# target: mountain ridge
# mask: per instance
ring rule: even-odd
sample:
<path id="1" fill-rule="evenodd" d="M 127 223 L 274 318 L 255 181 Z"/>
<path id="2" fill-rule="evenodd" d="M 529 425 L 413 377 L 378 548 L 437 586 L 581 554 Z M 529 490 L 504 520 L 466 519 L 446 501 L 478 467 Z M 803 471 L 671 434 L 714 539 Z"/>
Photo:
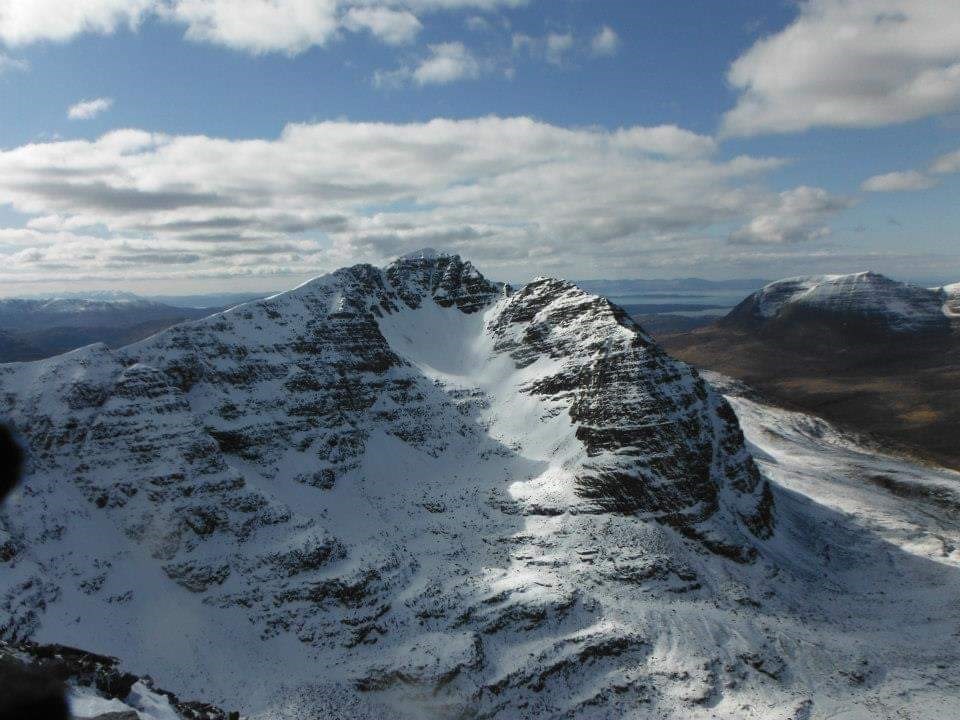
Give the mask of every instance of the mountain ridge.
<path id="1" fill-rule="evenodd" d="M 495 570 L 512 544 L 538 555 L 553 543 L 547 530 L 559 521 L 590 526 L 601 520 L 644 535 L 659 545 L 678 542 L 676 558 L 659 557 L 648 571 L 618 563 L 621 572 L 653 573 L 651 582 L 693 586 L 683 557 L 692 552 L 750 564 L 756 557 L 755 543 L 773 532 L 773 497 L 747 453 L 732 410 L 691 371 L 668 358 L 622 310 L 561 280 L 541 279 L 516 290 L 490 282 L 460 257 L 435 253 L 401 259 L 382 269 L 360 264 L 312 280 L 286 293 L 181 324 L 118 351 L 96 344 L 45 361 L 0 366 L 3 411 L 31 442 L 31 506 L 15 504 L 31 522 L 7 529 L 3 556 L 9 561 L 0 635 L 20 641 L 62 626 L 57 607 L 98 604 L 156 612 L 124 579 L 150 576 L 147 587 L 179 587 L 220 618 L 240 613 L 263 639 L 295 639 L 316 653 L 335 653 L 350 669 L 361 692 L 396 694 L 401 685 L 439 689 L 448 675 L 484 688 L 478 701 L 496 714 L 499 696 L 522 696 L 529 669 L 497 676 L 513 633 L 561 624 L 571 651 L 617 657 L 639 653 L 644 643 L 624 635 L 570 581 L 546 566 L 543 587 L 529 585 L 523 559 Z M 89 524 L 112 524 L 122 559 L 96 544 L 83 547 L 84 562 L 70 562 L 67 577 L 38 572 L 34 561 Z M 363 648 L 400 641 L 426 623 L 425 642 L 395 656 L 399 666 L 379 667 Z M 472 526 L 497 538 L 502 550 L 470 543 L 463 552 L 434 541 Z M 498 592 L 468 569 L 479 561 L 502 576 Z M 62 477 L 79 503 L 63 521 Z M 410 652 L 440 669 L 415 671 L 402 664 Z M 64 641 L 88 648 L 90 639 L 70 628 Z M 525 539 L 509 541 L 527 522 L 540 529 Z M 417 520 L 380 527 L 397 513 Z"/>
<path id="2" fill-rule="evenodd" d="M 857 670 L 861 648 L 837 633 L 837 623 L 862 597 L 855 591 L 817 637 L 822 646 L 795 644 L 824 604 L 842 600 L 807 587 L 812 566 L 830 574 L 830 589 L 847 585 L 847 558 L 825 562 L 819 536 L 847 520 L 806 506 L 760 473 L 731 404 L 687 366 L 672 359 L 617 306 L 559 279 L 542 279 L 515 289 L 488 281 L 468 262 L 448 255 L 402 259 L 384 269 L 360 264 L 311 281 L 291 291 L 178 325 L 119 351 L 95 344 L 45 361 L 0 366 L 0 409 L 29 440 L 31 461 L 23 490 L 0 521 L 0 639 L 62 643 L 121 658 L 132 673 L 156 676 L 161 686 L 265 719 L 316 716 L 439 718 L 803 717 L 810 705 L 805 678 L 815 674 L 824 704 L 851 691 L 836 667 Z M 921 561 L 895 555 L 893 567 L 907 579 L 920 577 Z M 870 657 L 893 657 L 901 648 L 885 635 Z M 862 538 L 857 545 L 873 556 L 880 546 Z M 934 592 L 918 580 L 902 592 Z"/>

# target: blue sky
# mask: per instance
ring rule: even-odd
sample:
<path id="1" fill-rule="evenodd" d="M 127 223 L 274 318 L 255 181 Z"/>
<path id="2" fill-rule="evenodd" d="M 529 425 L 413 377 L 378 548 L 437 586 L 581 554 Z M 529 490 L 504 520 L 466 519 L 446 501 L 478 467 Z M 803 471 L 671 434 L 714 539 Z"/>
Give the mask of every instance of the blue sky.
<path id="1" fill-rule="evenodd" d="M 378 262 L 427 244 L 456 250 L 495 276 L 518 281 L 539 273 L 578 277 L 767 276 L 873 269 L 925 282 L 960 280 L 960 32 L 960 6 L 953 0 L 764 1 L 479 0 L 0 0 L 0 224 L 3 295 L 63 288 L 114 287 L 154 292 L 282 288 L 351 262 Z"/>

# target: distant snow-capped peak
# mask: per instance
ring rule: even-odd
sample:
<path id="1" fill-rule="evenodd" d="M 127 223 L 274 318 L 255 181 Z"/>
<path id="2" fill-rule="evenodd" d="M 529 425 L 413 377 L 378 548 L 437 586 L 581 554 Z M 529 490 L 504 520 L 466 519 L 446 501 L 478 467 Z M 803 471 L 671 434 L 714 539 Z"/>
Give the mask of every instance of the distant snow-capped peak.
<path id="1" fill-rule="evenodd" d="M 866 271 L 852 274 L 796 277 L 771 282 L 750 296 L 729 314 L 728 320 L 764 325 L 793 322 L 816 313 L 824 318 L 849 323 L 863 322 L 893 332 L 925 332 L 940 333 L 949 331 L 949 323 L 944 316 L 945 295 L 942 288 L 931 289 L 897 281 L 878 273 Z"/>

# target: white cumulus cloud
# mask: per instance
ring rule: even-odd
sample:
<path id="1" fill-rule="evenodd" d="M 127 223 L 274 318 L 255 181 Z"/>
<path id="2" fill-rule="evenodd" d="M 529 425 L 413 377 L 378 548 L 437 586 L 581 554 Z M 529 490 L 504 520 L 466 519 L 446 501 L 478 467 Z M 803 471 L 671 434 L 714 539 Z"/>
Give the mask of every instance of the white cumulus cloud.
<path id="1" fill-rule="evenodd" d="M 781 193 L 769 200 L 768 206 L 748 223 L 730 235 L 730 241 L 735 244 L 754 245 L 781 245 L 818 240 L 826 237 L 831 233 L 827 223 L 833 216 L 852 205 L 850 200 L 835 196 L 821 188 L 803 186 Z"/>
<path id="2" fill-rule="evenodd" d="M 472 32 L 488 32 L 492 27 L 490 21 L 483 17 L 478 15 L 474 15 L 468 17 L 465 21 L 465 27 Z"/>
<path id="3" fill-rule="evenodd" d="M 477 79 L 480 75 L 481 67 L 478 61 L 462 42 L 449 42 L 430 46 L 430 55 L 421 61 L 412 72 L 412 79 L 420 85 L 437 84 L 445 84 L 464 79 Z"/>
<path id="4" fill-rule="evenodd" d="M 801 3 L 799 17 L 782 31 L 758 41 L 729 68 L 728 80 L 740 93 L 736 106 L 724 117 L 723 128 L 727 134 L 739 136 L 798 131 L 820 126 L 847 127 L 871 127 L 908 121 L 956 110 L 960 105 L 960 5 L 956 0 L 807 0 Z"/>
<path id="5" fill-rule="evenodd" d="M 569 52 L 574 46 L 574 38 L 572 34 L 568 33 L 551 33 L 547 35 L 545 42 L 546 46 L 545 55 L 548 62 L 560 66 L 563 62 L 565 54 Z"/>
<path id="6" fill-rule="evenodd" d="M 938 176 L 960 173 L 960 150 L 938 156 L 928 167 L 926 171 L 913 170 L 892 172 L 878 175 L 869 178 L 862 183 L 861 189 L 865 191 L 876 192 L 915 191 L 928 189 L 939 185 L 940 180 Z"/>
<path id="7" fill-rule="evenodd" d="M 18 46 L 44 40 L 64 41 L 82 33 L 109 34 L 124 26 L 136 28 L 147 14 L 157 8 L 157 0 L 0 0 L 0 39 L 9 46 Z"/>
<path id="8" fill-rule="evenodd" d="M 382 7 L 353 7 L 345 15 L 344 24 L 346 28 L 355 32 L 365 29 L 388 44 L 397 45 L 409 43 L 415 39 L 422 28 L 422 24 L 414 14 L 405 10 L 398 10 Z"/>
<path id="9" fill-rule="evenodd" d="M 960 173 L 960 149 L 951 153 L 944 154 L 935 160 L 931 167 L 931 172 L 938 174 L 947 174 Z"/>
<path id="10" fill-rule="evenodd" d="M 936 179 L 917 171 L 899 171 L 873 176 L 864 181 L 861 186 L 862 190 L 870 192 L 883 192 L 916 191 L 932 188 L 937 184 Z"/>
<path id="11" fill-rule="evenodd" d="M 253 53 L 278 52 L 297 54 L 312 46 L 326 44 L 335 34 L 339 27 L 336 0 L 177 0 L 165 8 L 164 15 L 169 19 L 186 25 L 186 35 L 189 39 L 217 44 Z"/>
<path id="12" fill-rule="evenodd" d="M 82 120 L 91 119 L 101 114 L 111 108 L 113 104 L 112 98 L 101 97 L 93 99 L 81 101 L 69 107 L 67 112 L 68 118 L 76 120 Z"/>
<path id="13" fill-rule="evenodd" d="M 110 34 L 123 27 L 136 29 L 148 18 L 184 27 L 186 38 L 257 54 L 275 52 L 295 55 L 312 47 L 326 45 L 342 31 L 367 31 L 387 43 L 399 44 L 413 40 L 421 26 L 420 16 L 432 13 L 462 11 L 477 12 L 524 5 L 529 0 L 0 0 L 0 40 L 10 47 L 47 40 L 64 41 L 85 33 Z"/>
<path id="14" fill-rule="evenodd" d="M 634 148 L 647 153 L 667 156 L 690 157 L 709 155 L 716 150 L 717 145 L 715 139 L 672 125 L 662 125 L 651 127 L 635 127 L 618 131 L 614 136 L 617 144 L 625 148 Z"/>
<path id="15" fill-rule="evenodd" d="M 535 60 L 544 61 L 559 67 L 567 66 L 570 59 L 575 59 L 591 57 L 595 58 L 615 55 L 622 43 L 617 33 L 610 26 L 603 25 L 594 35 L 576 33 L 572 31 L 564 32 L 551 32 L 541 36 L 530 35 L 522 32 L 515 32 L 511 37 L 512 51 L 515 56 L 525 56 Z"/>
<path id="16" fill-rule="evenodd" d="M 617 33 L 613 29 L 608 26 L 603 26 L 594 36 L 591 42 L 591 48 L 594 55 L 601 56 L 610 56 L 615 55 L 620 45 L 620 39 Z"/>

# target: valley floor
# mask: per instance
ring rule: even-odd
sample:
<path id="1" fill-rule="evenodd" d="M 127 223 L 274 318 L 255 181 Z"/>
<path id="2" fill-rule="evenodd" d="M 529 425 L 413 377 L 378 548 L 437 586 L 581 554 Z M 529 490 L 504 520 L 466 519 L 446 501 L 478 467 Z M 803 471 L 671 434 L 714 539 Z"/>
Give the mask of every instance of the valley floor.
<path id="1" fill-rule="evenodd" d="M 912 336 L 886 341 L 854 340 L 823 327 L 823 333 L 806 333 L 796 337 L 764 338 L 734 328 L 713 325 L 686 331 L 667 329 L 654 334 L 671 355 L 702 369 L 719 372 L 746 382 L 776 403 L 826 418 L 843 427 L 876 436 L 900 453 L 910 453 L 931 462 L 960 470 L 960 344 L 956 337 L 932 343 Z"/>

